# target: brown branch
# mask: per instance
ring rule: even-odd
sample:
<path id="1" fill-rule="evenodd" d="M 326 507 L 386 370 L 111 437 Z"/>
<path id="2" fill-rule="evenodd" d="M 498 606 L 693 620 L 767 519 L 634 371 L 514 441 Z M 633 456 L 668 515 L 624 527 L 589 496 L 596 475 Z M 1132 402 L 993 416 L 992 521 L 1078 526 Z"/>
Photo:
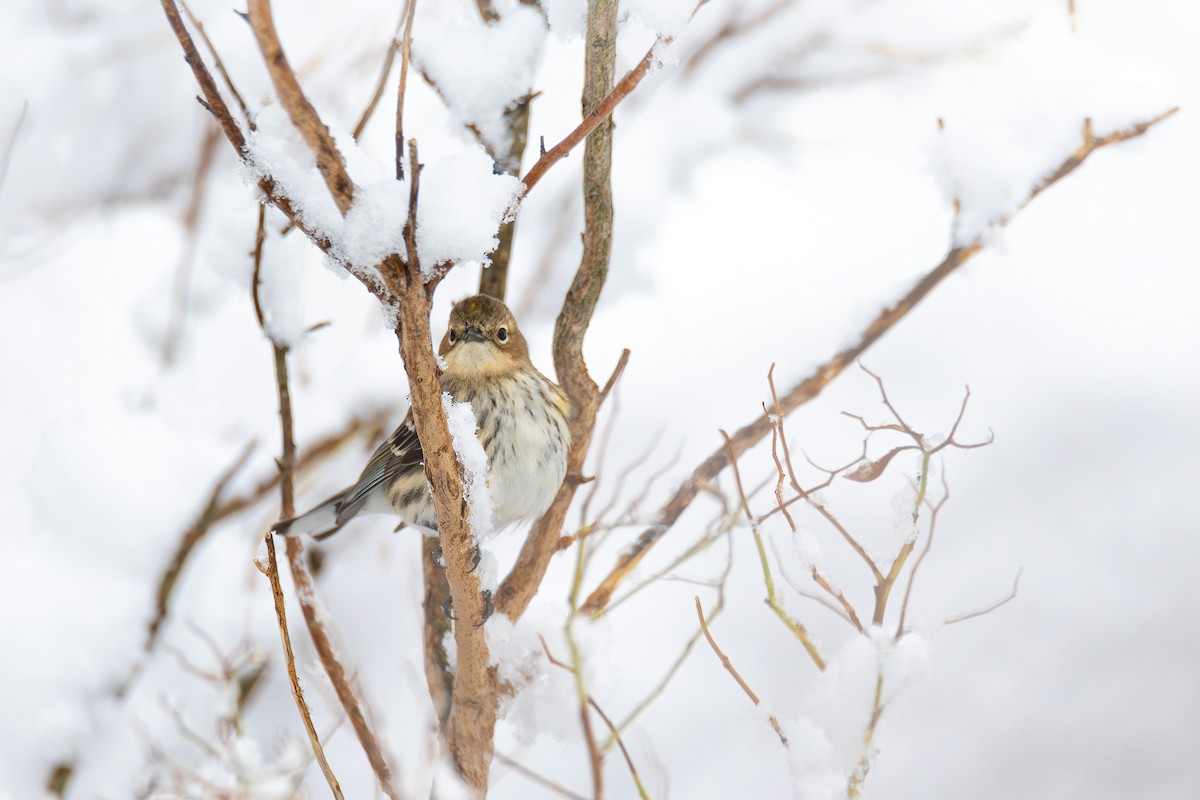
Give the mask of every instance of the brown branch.
<path id="1" fill-rule="evenodd" d="M 708 643 L 720 660 L 725 669 L 730 673 L 738 684 L 756 706 L 760 704 L 759 698 L 740 675 L 727 656 L 719 647 L 708 628 L 699 597 L 695 596 L 695 605 L 701 628 Z M 788 741 L 775 714 L 771 712 L 769 719 L 772 726 L 784 747 L 788 746 Z"/>
<path id="2" fill-rule="evenodd" d="M 304 697 L 297 672 L 287 624 L 283 593 L 280 583 L 278 566 L 273 537 L 269 532 L 266 537 L 268 564 L 262 568 L 269 579 L 291 690 L 315 756 L 329 785 L 334 798 L 342 800 L 343 796 L 341 788 L 326 758 Z"/>
<path id="3" fill-rule="evenodd" d="M 244 157 L 245 137 L 216 86 L 179 14 L 178 8 L 173 0 L 160 0 L 169 23 L 185 54 L 185 59 L 202 91 L 204 105 L 216 119 L 228 139 L 240 157 Z"/>
<path id="4" fill-rule="evenodd" d="M 218 123 L 240 160 L 248 164 L 245 136 L 221 95 L 211 74 L 197 51 L 195 44 L 183 23 L 174 0 L 159 0 L 169 23 L 185 54 L 185 60 L 191 68 L 204 97 L 199 100 Z M 303 231 L 322 251 L 329 252 L 331 244 L 329 240 L 306 224 L 300 217 L 290 198 L 281 193 L 272 178 L 265 176 L 258 179 L 258 185 L 268 202 L 280 210 L 290 220 L 291 224 Z M 388 297 L 383 287 L 374 285 L 356 273 L 356 278 L 385 303 L 394 303 L 394 298 Z"/>
<path id="5" fill-rule="evenodd" d="M 287 537 L 286 550 L 297 595 L 307 627 L 323 667 L 371 765 L 383 790 L 391 800 L 401 800 L 401 796 L 393 785 L 390 767 L 375 736 L 368 723 L 362 706 L 353 690 L 323 622 L 328 616 L 320 606 L 313 578 L 304 560 L 304 549 L 299 537 Z M 281 517 L 288 518 L 295 516 L 294 495 L 294 475 L 296 452 L 287 359 L 289 349 L 272 340 L 275 373 L 278 397 L 282 445 L 280 470 Z M 259 282 L 265 237 L 265 214 L 260 206 L 255 243 L 252 294 L 259 323 L 266 335 L 259 294 Z M 273 534 L 268 532 L 266 537 L 271 557 L 271 570 L 275 571 Z M 277 573 L 272 579 L 273 592 L 278 585 Z M 279 602 L 283 599 L 280 589 Z"/>
<path id="6" fill-rule="evenodd" d="M 613 88 L 611 78 L 606 85 L 612 89 L 599 102 L 587 103 L 585 89 L 585 116 L 578 126 L 556 145 L 543 153 L 522 179 L 524 186 L 522 197 L 526 196 L 553 165 L 567 156 L 571 150 L 605 123 L 608 130 L 607 136 L 611 138 L 611 115 L 619 103 L 632 92 L 646 75 L 654 61 L 654 53 L 659 44 L 669 43 L 669 38 L 655 42 L 638 64 L 632 69 Z M 593 47 L 587 49 L 588 59 L 592 57 Z"/>
<path id="7" fill-rule="evenodd" d="M 180 0 L 182 8 L 208 50 L 216 68 L 245 118 L 248 126 L 251 130 L 255 130 L 255 124 L 251 113 L 241 94 L 237 89 L 206 32 L 202 23 L 195 17 L 187 3 Z"/>
<path id="8" fill-rule="evenodd" d="M 557 376 L 571 403 L 570 434 L 567 475 L 551 505 L 533 527 L 514 566 L 496 592 L 496 609 L 516 621 L 534 597 L 557 546 L 565 517 L 577 489 L 592 437 L 602 395 L 590 376 L 583 356 L 582 343 L 608 273 L 612 238 L 613 210 L 611 182 L 613 120 L 600 112 L 615 90 L 611 90 L 615 70 L 617 1 L 613 0 L 593 0 L 589 5 L 585 59 L 585 83 L 583 97 L 585 115 L 596 122 L 585 146 L 583 187 L 585 227 L 581 260 L 556 322 L 553 351 Z"/>
<path id="9" fill-rule="evenodd" d="M 405 284 L 397 318 L 396 333 L 409 381 L 414 426 L 424 454 L 425 473 L 431 487 L 454 616 L 456 662 L 449 714 L 443 732 L 452 758 L 463 779 L 479 793 L 486 791 L 498 702 L 496 687 L 488 666 L 488 652 L 483 625 L 487 611 L 473 562 L 477 547 L 469 526 L 460 468 L 445 416 L 430 323 L 433 291 L 438 279 L 427 282 L 423 277 L 416 242 L 416 219 L 420 169 L 416 141 L 409 140 L 410 175 L 410 206 L 404 234 L 408 259 L 403 263 L 393 256 L 383 266 L 404 276 Z M 439 689 L 431 686 L 431 695 Z"/>
<path id="10" fill-rule="evenodd" d="M 485 23 L 492 22 L 498 20 L 500 16 L 493 7 L 491 0 L 476 0 L 476 4 L 481 17 Z"/>
<path id="11" fill-rule="evenodd" d="M 307 627 L 322 665 L 349 720 L 383 791 L 390 800 L 401 800 L 402 796 L 395 786 L 390 765 L 366 717 L 363 706 L 354 692 L 344 666 L 341 662 L 322 620 L 328 618 L 316 594 L 314 579 L 305 562 L 303 544 L 297 536 L 286 537 L 286 550 L 297 594 Z"/>
<path id="12" fill-rule="evenodd" d="M 353 204 L 354 186 L 346 169 L 344 158 L 336 146 L 329 130 L 305 95 L 284 53 L 273 22 L 270 0 L 248 0 L 248 19 L 281 103 L 295 126 L 316 158 L 317 166 L 336 204 L 344 216 Z"/>
<path id="13" fill-rule="evenodd" d="M 395 134 L 395 172 L 397 179 L 403 180 L 405 175 L 404 168 L 404 149 L 403 118 L 404 102 L 406 91 L 408 71 L 411 60 L 411 47 L 412 31 L 415 12 L 416 0 L 407 0 L 405 15 L 405 22 L 403 35 L 401 41 L 401 63 L 397 94 Z"/>
<path id="14" fill-rule="evenodd" d="M 814 398 L 847 367 L 910 312 L 946 278 L 983 248 L 983 238 L 977 238 L 969 243 L 952 248 L 939 264 L 918 280 L 903 297 L 892 306 L 884 308 L 860 334 L 856 344 L 839 352 L 787 392 L 780 400 L 780 413 L 785 416 Z M 581 613 L 594 615 L 603 609 L 619 585 L 674 524 L 697 495 L 700 486 L 713 480 L 729 463 L 725 449 L 721 446 L 700 464 L 660 511 L 656 523 L 641 535 L 630 550 L 620 556 L 614 566 L 580 609 Z M 1102 138 L 1090 136 L 1090 125 L 1085 126 L 1084 144 L 1035 188 L 1020 209 L 1024 209 L 1033 198 L 1072 172 L 1096 149 L 1140 136 L 1178 110 L 1174 108 L 1158 116 Z M 770 430 L 770 420 L 764 416 L 739 429 L 732 437 L 735 453 L 740 454 L 764 438 Z"/>

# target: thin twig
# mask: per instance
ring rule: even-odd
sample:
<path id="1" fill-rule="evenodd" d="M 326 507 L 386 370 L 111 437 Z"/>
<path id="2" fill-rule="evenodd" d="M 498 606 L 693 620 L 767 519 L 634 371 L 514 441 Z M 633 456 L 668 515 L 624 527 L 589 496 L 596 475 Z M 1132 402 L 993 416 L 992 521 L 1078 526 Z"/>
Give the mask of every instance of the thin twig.
<path id="1" fill-rule="evenodd" d="M 708 643 L 720 660 L 722 664 L 756 706 L 760 704 L 759 698 L 740 675 L 724 652 L 720 649 L 708 628 L 699 597 L 695 596 L 695 604 L 701 628 Z M 784 747 L 788 746 L 788 741 L 775 714 L 771 712 L 769 719 L 772 726 Z"/>
<path id="2" fill-rule="evenodd" d="M 334 798 L 342 800 L 343 796 L 340 785 L 327 760 L 302 691 L 296 667 L 287 625 L 283 594 L 279 579 L 279 573 L 273 536 L 268 531 L 266 538 L 268 561 L 264 571 L 270 582 L 278 626 L 280 633 L 287 671 L 293 697 L 306 731 L 315 757 L 329 785 Z"/>
<path id="3" fill-rule="evenodd" d="M 584 692 L 585 703 L 600 716 L 610 731 L 610 741 L 615 742 L 622 754 L 642 800 L 650 800 L 635 765 L 623 741 L 619 731 L 610 718 L 603 710 L 593 696 Z M 570 672 L 577 678 L 580 672 L 579 667 L 561 661 L 553 656 L 544 638 L 539 635 L 543 648 L 548 660 L 552 665 Z M 602 761 L 602 755 L 599 749 L 592 749 L 590 759 L 595 768 L 599 769 Z M 593 786 L 597 790 L 596 799 L 602 796 L 602 786 Z M 586 726 L 589 737 L 591 731 L 590 722 Z"/>
<path id="4" fill-rule="evenodd" d="M 750 525 L 759 557 L 767 594 L 766 603 L 791 632 L 797 637 L 818 669 L 824 672 L 826 663 L 805 627 L 786 612 L 778 598 L 761 534 L 748 505 L 748 499 L 743 486 L 737 462 L 731 452 L 730 456 L 732 469 L 740 500 L 742 509 Z M 733 444 L 728 434 L 722 430 L 721 434 L 725 438 L 727 447 L 732 451 Z"/>
<path id="5" fill-rule="evenodd" d="M 156 594 L 155 613 L 150 623 L 144 648 L 147 652 L 153 649 L 168 612 L 170 598 L 179 576 L 192 551 L 218 518 L 221 498 L 227 486 L 247 462 L 255 449 L 257 442 L 251 441 L 246 444 L 232 463 L 217 479 L 202 510 L 195 521 L 185 532 L 171 559 L 159 580 Z"/>
<path id="6" fill-rule="evenodd" d="M 1023 570 L 1018 570 L 1013 583 L 1012 589 L 1008 595 L 984 608 L 974 611 L 956 615 L 946 618 L 942 624 L 949 625 L 955 624 L 986 615 L 1005 605 L 1015 599 L 1018 593 L 1019 585 Z"/>
<path id="7" fill-rule="evenodd" d="M 373 732 L 370 728 L 361 704 L 349 683 L 345 669 L 337 655 L 323 620 L 328 618 L 319 601 L 312 576 L 303 558 L 304 549 L 298 537 L 287 537 L 286 550 L 297 595 L 305 621 L 323 667 L 351 723 L 382 789 L 391 800 L 402 800 L 392 781 L 391 769 Z M 286 519 L 295 516 L 294 497 L 294 472 L 296 452 L 287 359 L 288 349 L 272 339 L 276 382 L 278 391 L 282 446 L 280 465 L 281 516 Z M 261 303 L 258 297 L 258 277 L 261 267 L 265 234 L 265 217 L 260 206 L 254 256 L 254 276 L 252 287 L 256 312 L 261 314 Z M 273 534 L 268 532 L 267 541 L 273 559 L 274 555 Z M 279 581 L 276 575 L 273 586 Z"/>
<path id="8" fill-rule="evenodd" d="M 396 54 L 401 49 L 400 29 L 408 15 L 409 4 L 407 2 L 399 22 L 387 49 L 380 73 L 370 98 L 352 132 L 352 137 L 356 142 L 361 138 L 366 126 L 373 115 L 384 92 Z"/>
<path id="9" fill-rule="evenodd" d="M 909 575 L 897 625 L 897 639 L 900 632 L 904 630 L 907 617 L 909 604 L 915 581 L 916 575 L 933 545 L 940 510 L 950 498 L 950 490 L 945 478 L 945 465 L 941 468 L 943 493 L 939 501 L 932 505 L 926 542 Z"/>
<path id="10" fill-rule="evenodd" d="M 407 0 L 405 15 L 404 31 L 401 41 L 401 62 L 397 93 L 395 135 L 395 170 L 397 179 L 403 180 L 405 176 L 404 167 L 404 151 L 403 114 L 408 72 L 411 58 L 411 42 L 416 0 Z"/>
<path id="11" fill-rule="evenodd" d="M 524 186 L 522 197 L 526 196 L 553 165 L 564 158 L 581 142 L 609 118 L 619 103 L 630 94 L 647 74 L 655 59 L 654 54 L 657 47 L 670 41 L 668 38 L 656 42 L 646 53 L 640 62 L 622 78 L 620 82 L 603 98 L 565 138 L 549 150 L 544 152 L 522 179 Z"/>
<path id="12" fill-rule="evenodd" d="M 255 130 L 255 123 L 251 113 L 241 94 L 237 89 L 225 67 L 215 47 L 207 35 L 203 25 L 195 16 L 186 2 L 180 0 L 180 4 L 191 23 L 204 43 L 212 59 L 215 67 L 242 113 L 250 130 Z"/>

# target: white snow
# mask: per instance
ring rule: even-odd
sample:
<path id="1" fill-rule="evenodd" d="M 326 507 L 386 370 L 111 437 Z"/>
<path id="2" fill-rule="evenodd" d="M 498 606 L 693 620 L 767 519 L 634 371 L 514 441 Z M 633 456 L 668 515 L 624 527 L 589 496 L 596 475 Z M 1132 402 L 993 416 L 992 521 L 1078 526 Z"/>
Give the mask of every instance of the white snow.
<path id="1" fill-rule="evenodd" d="M 498 230 L 522 186 L 517 177 L 493 173 L 491 160 L 482 150 L 473 149 L 428 165 L 421 174 L 417 214 L 417 244 L 423 270 L 430 274 L 440 264 L 482 263 L 498 243 Z"/>
<path id="2" fill-rule="evenodd" d="M 660 37 L 674 37 L 681 33 L 699 5 L 698 0 L 624 0 L 619 7 L 619 14 L 625 14 L 641 23 Z"/>
<path id="3" fill-rule="evenodd" d="M 488 541 L 495 533 L 495 509 L 487 485 L 488 463 L 487 456 L 476 433 L 477 427 L 476 417 L 469 402 L 456 402 L 449 392 L 444 392 L 442 398 L 447 420 L 456 453 L 464 474 L 464 494 L 470 509 L 469 518 L 470 529 L 478 542 Z"/>
<path id="4" fill-rule="evenodd" d="M 498 155 L 508 153 L 507 127 L 502 116 L 516 101 L 530 92 L 546 36 L 546 23 L 537 9 L 514 0 L 499 0 L 492 4 L 500 19 L 485 24 L 475 3 L 468 0 L 442 0 L 417 6 L 412 53 L 414 63 L 427 74 L 460 122 L 474 127 L 490 151 Z"/>
<path id="5" fill-rule="evenodd" d="M 1089 47 L 1087 36 L 1072 32 L 1063 13 L 1048 9 L 1034 18 L 1026 31 L 996 55 L 958 81 L 953 109 L 943 114 L 945 128 L 932 134 L 928 148 L 931 169 L 947 198 L 960 204 L 954 231 L 954 244 L 963 246 L 1004 224 L 1058 165 L 1083 145 L 1084 120 L 1091 117 L 1094 136 L 1101 137 L 1163 112 L 1177 103 L 1162 88 L 1162 79 L 1135 65 L 1123 64 Z"/>
<path id="6" fill-rule="evenodd" d="M 590 589 L 727 429 L 760 417 L 770 362 L 781 391 L 826 359 L 958 242 L 981 232 L 990 246 L 874 346 L 869 361 L 916 430 L 948 430 L 966 382 L 974 392 L 962 439 L 1001 434 L 997 447 L 945 454 L 953 498 L 916 587 L 906 625 L 936 638 L 867 639 L 775 578 L 786 607 L 822 644 L 831 672 L 821 676 L 763 603 L 762 574 L 744 528 L 733 532 L 734 562 L 715 636 L 764 701 L 754 709 L 701 640 L 661 696 L 629 729 L 625 739 L 654 796 L 725 797 L 844 796 L 881 664 L 886 702 L 866 791 L 870 796 L 1012 798 L 1192 796 L 1200 774 L 1193 758 L 1200 634 L 1191 564 L 1200 560 L 1193 455 L 1197 450 L 1196 190 L 1197 6 L 1173 0 L 1079 2 L 1078 32 L 1068 33 L 1059 0 L 800 1 L 762 30 L 725 40 L 686 75 L 695 48 L 729 19 L 748 19 L 775 0 L 708 3 L 674 44 L 678 64 L 657 70 L 617 111 L 613 266 L 585 344 L 590 367 L 602 377 L 625 345 L 633 350 L 594 513 L 605 505 L 615 474 L 665 426 L 664 443 L 626 484 L 666 468 L 630 523 L 596 538 L 583 586 Z M 279 431 L 271 359 L 248 294 L 257 200 L 236 177 L 232 149 L 220 141 L 198 221 L 183 334 L 175 361 L 162 364 L 175 271 L 190 240 L 182 223 L 208 115 L 162 19 L 132 0 L 60 5 L 17 0 L 0 31 L 0 153 L 25 102 L 29 105 L 0 194 L 0 509 L 0 640 L 8 653 L 0 679 L 0 796 L 41 799 L 53 764 L 74 763 L 71 797 L 137 797 L 179 765 L 217 782 L 287 796 L 288 770 L 299 764 L 305 797 L 327 792 L 306 745 L 283 673 L 269 589 L 251 562 L 278 507 L 274 491 L 208 532 L 184 568 L 156 651 L 142 651 L 160 574 L 217 478 L 251 439 L 259 446 L 225 493 L 240 497 L 274 474 Z M 254 163 L 274 171 L 314 226 L 340 235 L 334 267 L 271 211 L 263 301 L 273 335 L 292 344 L 293 399 L 300 450 L 381 406 L 399 422 L 406 381 L 378 303 L 345 275 L 400 247 L 408 193 L 392 176 L 390 88 L 360 144 L 347 138 L 373 87 L 400 8 L 376 3 L 299 0 L 274 8 L 290 59 L 345 154 L 359 197 L 344 220 L 279 108 L 261 108 Z M 436 768 L 421 653 L 419 534 L 362 517 L 326 543 L 318 590 L 376 727 L 414 796 L 426 796 Z M 471 110 L 492 127 L 514 95 L 538 88 L 529 137 L 555 141 L 579 119 L 582 1 L 546 2 L 554 37 L 514 2 L 496 5 L 516 20 L 491 31 L 467 1 L 418 4 L 417 47 L 446 60 Z M 436 297 L 435 329 L 453 301 L 471 293 L 514 192 L 460 121 L 413 71 L 405 124 L 429 165 L 421 177 L 422 262 L 458 262 Z M 535 631 L 566 659 L 562 635 L 574 553 L 556 556 L 537 600 L 513 631 L 488 623 L 498 668 L 527 680 L 498 725 L 497 750 L 583 794 L 588 784 L 572 675 L 539 659 Z M 727 551 L 722 541 L 595 623 L 575 620 L 590 692 L 619 721 L 653 689 L 696 630 L 694 595 L 711 609 Z M 507 292 L 538 365 L 548 372 L 552 324 L 579 256 L 579 153 L 572 154 L 523 203 Z M 795 449 L 830 467 L 855 457 L 862 432 L 837 412 L 871 413 L 879 402 L 874 382 L 851 369 L 786 421 Z M 874 484 L 836 481 L 821 498 L 882 562 L 894 557 L 911 513 L 911 475 L 894 466 Z M 802 565 L 820 554 L 823 573 L 869 617 L 871 574 L 817 514 L 797 503 L 798 542 L 777 514 L 761 526 L 790 576 L 812 589 Z M 282 579 L 308 698 L 347 797 L 375 797 L 375 781 L 316 665 L 286 568 Z M 228 724 L 229 693 L 184 670 L 171 651 L 209 669 L 214 656 L 194 624 L 228 655 L 245 641 L 269 658 L 236 735 L 216 754 L 195 748 L 164 707 L 166 696 L 208 742 Z M 1143 138 L 1099 152 L 1006 227 L 1003 252 L 991 246 L 999 220 L 1080 143 L 1086 115 L 1100 136 L 1179 103 L 1184 111 Z M 193 3 L 252 107 L 273 95 L 243 22 L 214 0 Z M 318 502 L 353 481 L 377 442 L 364 434 L 300 477 L 300 505 Z M 721 511 L 703 494 L 623 587 L 670 564 Z M 640 57 L 651 40 L 647 2 L 623 10 L 618 70 Z M 480 570 L 499 575 L 523 544 L 521 528 L 491 539 Z M 1027 573 L 1016 602 L 962 626 L 940 621 L 1004 597 L 1019 566 Z M 537 793 L 520 774 L 496 767 L 495 800 Z M 744 458 L 749 485 L 775 474 L 767 447 Z M 793 745 L 784 752 L 761 716 L 777 712 Z M 605 777 L 615 797 L 630 785 L 612 757 Z M 758 514 L 771 508 L 770 486 L 752 501 Z M 791 85 L 753 88 L 765 76 Z"/>

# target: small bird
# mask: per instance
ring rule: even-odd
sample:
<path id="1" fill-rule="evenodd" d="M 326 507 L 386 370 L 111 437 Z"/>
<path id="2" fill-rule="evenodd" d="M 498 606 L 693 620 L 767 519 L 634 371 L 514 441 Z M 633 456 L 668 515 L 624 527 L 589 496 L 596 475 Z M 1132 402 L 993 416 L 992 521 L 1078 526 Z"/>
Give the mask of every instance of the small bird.
<path id="1" fill-rule="evenodd" d="M 570 437 L 567 420 L 570 404 L 562 389 L 539 372 L 530 360 L 528 346 L 510 310 L 501 300 L 478 294 L 456 304 L 451 311 L 448 328 L 437 350 L 444 362 L 440 385 L 458 402 L 470 403 L 477 422 L 477 433 L 488 459 L 488 487 L 495 509 L 494 527 L 498 530 L 516 521 L 534 519 L 548 508 L 566 473 Z M 375 452 L 355 484 L 303 514 L 277 523 L 272 532 L 283 535 L 308 534 L 320 540 L 332 535 L 359 513 L 395 513 L 406 524 L 437 528 L 431 489 L 424 474 L 423 455 L 410 410 L 401 425 Z"/>

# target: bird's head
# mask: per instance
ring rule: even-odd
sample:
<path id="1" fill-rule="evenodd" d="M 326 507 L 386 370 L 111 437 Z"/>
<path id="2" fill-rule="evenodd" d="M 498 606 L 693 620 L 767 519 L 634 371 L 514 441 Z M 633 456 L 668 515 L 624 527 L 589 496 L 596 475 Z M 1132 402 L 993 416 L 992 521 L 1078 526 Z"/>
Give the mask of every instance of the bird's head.
<path id="1" fill-rule="evenodd" d="M 488 378 L 514 371 L 530 364 L 528 346 L 511 312 L 503 302 L 486 295 L 477 295 L 465 299 L 456 304 L 451 311 L 448 328 L 437 351 L 445 360 L 448 373 L 465 380 Z"/>

